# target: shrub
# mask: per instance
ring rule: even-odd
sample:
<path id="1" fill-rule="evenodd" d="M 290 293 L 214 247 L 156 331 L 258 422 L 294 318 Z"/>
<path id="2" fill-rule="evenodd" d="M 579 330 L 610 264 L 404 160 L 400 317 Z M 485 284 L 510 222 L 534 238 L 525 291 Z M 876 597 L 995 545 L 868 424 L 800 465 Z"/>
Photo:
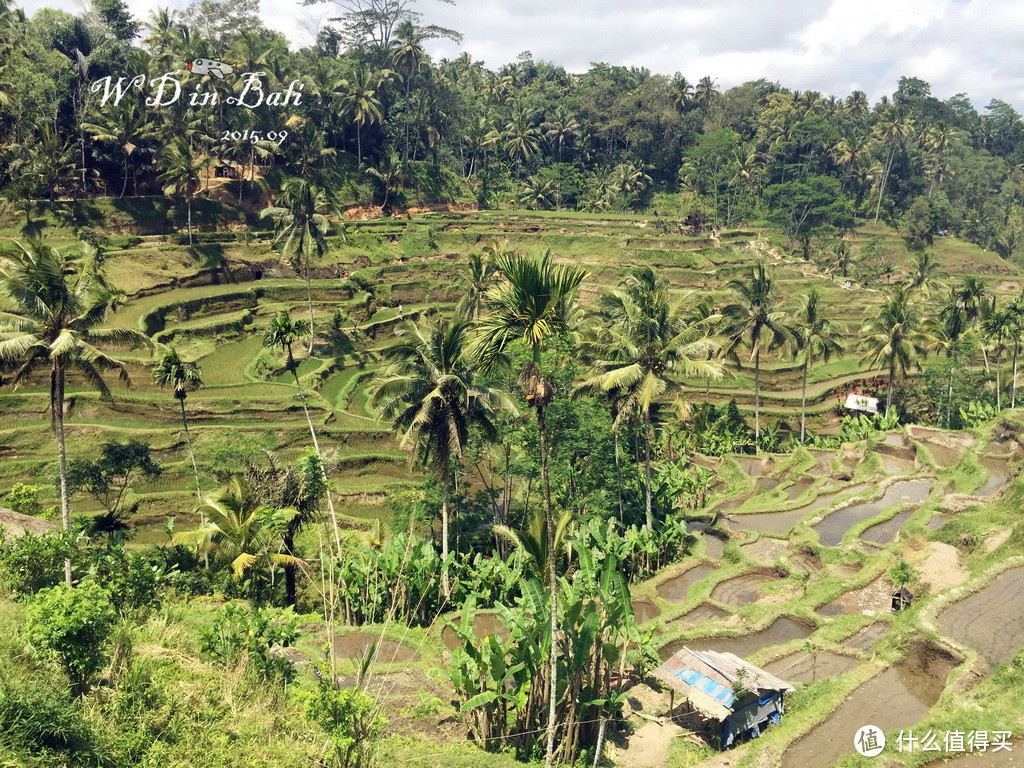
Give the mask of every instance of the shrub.
<path id="1" fill-rule="evenodd" d="M 90 679 L 103 665 L 106 659 L 105 649 L 115 620 L 115 614 L 106 591 L 94 583 L 86 582 L 77 588 L 69 588 L 63 584 L 40 591 L 29 606 L 27 627 L 29 643 L 40 653 L 55 659 L 63 669 L 77 691 L 87 690 Z"/>
<path id="2" fill-rule="evenodd" d="M 82 716 L 81 702 L 68 699 L 67 690 L 60 690 L 38 679 L 22 684 L 6 680 L 0 683 L 0 743 L 19 754 L 46 760 L 41 764 L 71 766 L 100 764 L 95 745 L 95 735 Z"/>
<path id="3" fill-rule="evenodd" d="M 55 586 L 63 581 L 64 558 L 70 556 L 74 567 L 81 558 L 74 533 L 62 532 L 47 532 L 38 535 L 29 533 L 6 540 L 0 535 L 0 569 L 5 585 L 11 592 L 21 595 L 31 595 L 45 588 Z"/>
<path id="4" fill-rule="evenodd" d="M 325 731 L 334 750 L 333 763 L 340 768 L 369 768 L 374 762 L 375 748 L 386 721 L 379 713 L 372 699 L 356 688 L 339 688 L 330 676 L 317 667 L 316 672 L 318 684 L 316 692 L 309 700 L 307 706 L 307 716 Z"/>
<path id="5" fill-rule="evenodd" d="M 275 646 L 286 647 L 294 644 L 300 633 L 297 626 L 297 619 L 289 610 L 277 613 L 255 607 L 249 611 L 237 603 L 230 602 L 215 614 L 211 628 L 201 631 L 201 652 L 225 665 L 244 662 L 258 678 L 270 682 L 277 680 L 288 682 L 294 677 L 295 669 L 291 662 L 271 652 Z"/>
<path id="6" fill-rule="evenodd" d="M 10 490 L 4 498 L 4 504 L 14 511 L 25 515 L 38 516 L 42 515 L 42 507 L 39 499 L 40 487 L 21 483 L 16 483 Z"/>

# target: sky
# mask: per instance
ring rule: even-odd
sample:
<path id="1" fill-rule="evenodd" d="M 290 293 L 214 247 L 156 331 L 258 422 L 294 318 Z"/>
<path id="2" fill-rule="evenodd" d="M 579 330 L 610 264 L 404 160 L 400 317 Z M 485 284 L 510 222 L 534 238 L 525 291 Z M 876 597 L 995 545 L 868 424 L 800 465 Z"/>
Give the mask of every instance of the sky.
<path id="1" fill-rule="evenodd" d="M 436 39 L 427 46 L 434 58 L 457 56 L 464 51 L 493 69 L 513 60 L 524 50 L 573 72 L 584 72 L 593 61 L 639 67 L 670 76 L 678 71 L 692 81 L 709 74 L 722 90 L 762 77 L 797 90 L 811 89 L 842 97 L 859 88 L 873 101 L 894 91 L 901 75 L 920 77 L 931 84 L 933 95 L 941 99 L 965 92 L 980 109 L 997 97 L 1024 111 L 1024 4 L 1018 0 L 458 0 L 457 6 L 436 0 L 417 0 L 424 21 L 458 30 L 464 36 L 461 44 Z M 284 32 L 294 45 L 304 45 L 337 9 L 331 2 L 304 7 L 296 0 L 261 0 L 266 26 Z M 126 0 L 135 17 L 145 19 L 159 4 L 182 8 L 189 0 Z M 27 13 L 45 5 L 77 12 L 82 0 L 21 0 Z"/>

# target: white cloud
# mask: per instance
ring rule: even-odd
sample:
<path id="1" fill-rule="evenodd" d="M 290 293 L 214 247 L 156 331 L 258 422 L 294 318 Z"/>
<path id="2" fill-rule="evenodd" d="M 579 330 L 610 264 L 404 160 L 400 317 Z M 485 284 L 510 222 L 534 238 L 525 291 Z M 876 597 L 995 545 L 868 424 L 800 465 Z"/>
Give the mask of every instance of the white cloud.
<path id="1" fill-rule="evenodd" d="M 460 0 L 455 7 L 432 0 L 421 0 L 418 6 L 426 21 L 457 29 L 465 35 L 462 45 L 436 39 L 427 48 L 436 57 L 454 57 L 465 51 L 495 69 L 525 50 L 579 73 L 595 61 L 643 67 L 669 76 L 678 70 L 692 80 L 709 74 L 726 88 L 761 76 L 794 88 L 844 96 L 854 89 L 864 89 L 872 100 L 894 91 L 901 75 L 920 77 L 930 82 L 939 99 L 964 91 L 980 106 L 997 97 L 1024 108 L 1024 3 L 1007 0 L 766 0 L 632 0 Z M 337 11 L 331 2 L 305 8 L 296 0 L 286 3 L 263 0 L 263 16 L 268 27 L 283 32 L 296 46 L 310 43 L 313 29 Z M 134 15 L 144 20 L 160 3 L 182 8 L 189 0 L 127 0 Z M 22 0 L 27 13 L 47 5 L 78 11 L 77 0 Z"/>

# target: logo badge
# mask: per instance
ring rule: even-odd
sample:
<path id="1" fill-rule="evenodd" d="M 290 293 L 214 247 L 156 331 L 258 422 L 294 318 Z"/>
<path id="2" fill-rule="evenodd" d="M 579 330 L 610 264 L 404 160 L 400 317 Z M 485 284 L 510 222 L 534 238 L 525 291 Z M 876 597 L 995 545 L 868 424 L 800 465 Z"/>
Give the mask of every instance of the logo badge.
<path id="1" fill-rule="evenodd" d="M 856 733 L 854 739 L 855 747 L 858 753 L 866 757 L 872 757 L 876 756 L 883 751 L 885 744 L 885 739 L 883 731 L 881 729 L 871 725 L 867 725 L 860 728 Z"/>

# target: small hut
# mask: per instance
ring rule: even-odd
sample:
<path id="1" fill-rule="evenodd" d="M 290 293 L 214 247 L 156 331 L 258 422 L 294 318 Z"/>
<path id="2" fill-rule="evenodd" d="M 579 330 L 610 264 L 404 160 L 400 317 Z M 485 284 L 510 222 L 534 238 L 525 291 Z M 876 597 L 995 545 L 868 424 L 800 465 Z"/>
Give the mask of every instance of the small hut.
<path id="1" fill-rule="evenodd" d="M 669 687 L 671 693 L 681 693 L 686 704 L 706 722 L 713 738 L 723 749 L 733 745 L 739 738 L 756 738 L 769 723 L 778 723 L 783 712 L 784 694 L 796 689 L 788 683 L 732 654 L 707 651 L 696 652 L 685 646 L 654 671 L 655 678 Z"/>
<path id="2" fill-rule="evenodd" d="M 238 171 L 235 166 L 227 164 L 220 164 L 215 167 L 215 178 L 235 179 L 238 178 Z"/>
<path id="3" fill-rule="evenodd" d="M 894 613 L 904 610 L 909 606 L 913 598 L 912 593 L 907 589 L 905 585 L 901 585 L 892 595 L 891 610 Z"/>

